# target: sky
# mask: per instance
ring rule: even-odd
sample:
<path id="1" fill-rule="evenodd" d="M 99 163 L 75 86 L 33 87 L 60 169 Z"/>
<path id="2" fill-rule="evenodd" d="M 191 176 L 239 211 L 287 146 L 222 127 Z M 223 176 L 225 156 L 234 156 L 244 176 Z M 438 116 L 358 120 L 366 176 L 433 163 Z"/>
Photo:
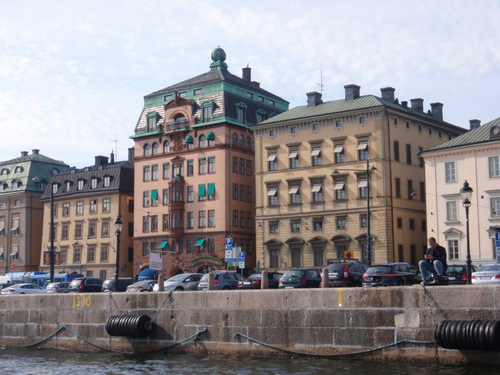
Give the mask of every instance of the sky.
<path id="1" fill-rule="evenodd" d="M 399 101 L 423 97 L 425 112 L 434 101 L 443 103 L 444 121 L 469 129 L 469 119 L 478 119 L 484 124 L 500 116 L 500 108 L 493 96 L 500 86 L 500 3 L 496 0 L 399 1 L 275 0 L 271 1 L 99 0 L 0 0 L 0 161 L 19 157 L 22 151 L 37 149 L 44 155 L 80 168 L 94 163 L 94 157 L 115 152 L 119 161 L 127 158 L 127 149 L 133 146 L 132 135 L 143 106 L 145 95 L 208 71 L 213 49 L 219 46 L 225 49 L 229 71 L 240 77 L 242 67 L 252 67 L 252 80 L 261 82 L 261 87 L 289 101 L 291 108 L 306 104 L 306 92 L 323 91 L 323 102 L 344 98 L 344 84 L 361 85 L 361 95 L 380 95 L 380 88 L 392 86 Z"/>

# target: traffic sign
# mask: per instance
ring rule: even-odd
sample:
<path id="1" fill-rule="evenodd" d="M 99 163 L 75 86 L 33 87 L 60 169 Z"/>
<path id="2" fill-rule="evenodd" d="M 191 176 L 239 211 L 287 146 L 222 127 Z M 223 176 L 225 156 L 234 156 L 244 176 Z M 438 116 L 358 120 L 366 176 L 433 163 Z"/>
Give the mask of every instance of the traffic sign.
<path id="1" fill-rule="evenodd" d="M 239 252 L 239 266 L 237 266 L 241 269 L 245 268 L 245 252 Z"/>
<path id="2" fill-rule="evenodd" d="M 225 239 L 225 245 L 228 246 L 232 247 L 233 245 L 233 239 L 230 237 L 226 238 Z"/>

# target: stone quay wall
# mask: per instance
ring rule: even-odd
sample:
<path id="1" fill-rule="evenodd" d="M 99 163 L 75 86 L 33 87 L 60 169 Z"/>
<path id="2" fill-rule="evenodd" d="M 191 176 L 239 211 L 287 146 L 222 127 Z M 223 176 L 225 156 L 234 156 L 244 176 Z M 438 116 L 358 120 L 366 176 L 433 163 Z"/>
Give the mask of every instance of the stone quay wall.
<path id="1" fill-rule="evenodd" d="M 0 345 L 19 347 L 28 346 L 90 352 L 107 350 L 134 353 L 158 351 L 178 353 L 236 355 L 251 356 L 296 356 L 300 353 L 322 355 L 338 358 L 436 363 L 456 363 L 471 362 L 500 364 L 500 352 L 496 350 L 489 351 L 444 349 L 435 344 L 434 335 L 436 324 L 445 320 L 499 320 L 500 286 L 436 286 L 432 287 L 408 286 L 381 288 L 334 288 L 308 289 L 174 292 L 8 295 L 0 295 Z M 109 316 L 138 315 L 148 315 L 153 321 L 153 330 L 146 338 L 110 336 L 105 329 Z"/>

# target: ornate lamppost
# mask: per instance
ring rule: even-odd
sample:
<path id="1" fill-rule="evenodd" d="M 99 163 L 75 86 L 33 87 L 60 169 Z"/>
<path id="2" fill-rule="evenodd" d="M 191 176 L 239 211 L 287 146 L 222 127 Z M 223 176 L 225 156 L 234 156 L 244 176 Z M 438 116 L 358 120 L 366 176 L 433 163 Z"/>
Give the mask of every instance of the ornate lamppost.
<path id="1" fill-rule="evenodd" d="M 122 229 L 123 223 L 121 219 L 119 214 L 114 222 L 116 238 L 117 243 L 116 248 L 116 253 L 115 274 L 115 283 L 114 290 L 116 291 L 118 287 L 119 269 L 120 263 L 119 265 L 120 259 L 120 236 Z"/>
<path id="2" fill-rule="evenodd" d="M 469 223 L 469 209 L 471 205 L 471 199 L 473 190 L 468 183 L 466 179 L 463 186 L 460 190 L 461 197 L 462 199 L 462 203 L 465 208 L 466 216 L 466 235 L 467 251 L 466 262 L 467 284 L 471 284 L 471 275 L 472 269 L 470 251 L 470 246 Z"/>

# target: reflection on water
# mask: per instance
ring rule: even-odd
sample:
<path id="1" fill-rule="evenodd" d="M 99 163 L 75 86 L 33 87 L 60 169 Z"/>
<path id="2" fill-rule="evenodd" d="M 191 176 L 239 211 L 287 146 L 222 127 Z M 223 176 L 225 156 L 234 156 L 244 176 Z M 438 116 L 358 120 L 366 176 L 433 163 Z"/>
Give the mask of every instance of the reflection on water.
<path id="1" fill-rule="evenodd" d="M 359 360 L 341 360 L 306 358 L 267 359 L 226 356 L 200 356 L 156 353 L 139 355 L 130 355 L 111 353 L 79 353 L 55 350 L 16 348 L 10 348 L 0 347 L 0 374 L 29 375 L 84 375 L 183 374 L 274 374 L 348 374 L 361 375 L 386 374 L 411 375 L 415 374 L 432 375 L 488 375 L 498 374 L 498 370 L 494 367 L 471 365 L 452 366 L 434 365 L 417 365 L 394 363 L 376 363 Z"/>

